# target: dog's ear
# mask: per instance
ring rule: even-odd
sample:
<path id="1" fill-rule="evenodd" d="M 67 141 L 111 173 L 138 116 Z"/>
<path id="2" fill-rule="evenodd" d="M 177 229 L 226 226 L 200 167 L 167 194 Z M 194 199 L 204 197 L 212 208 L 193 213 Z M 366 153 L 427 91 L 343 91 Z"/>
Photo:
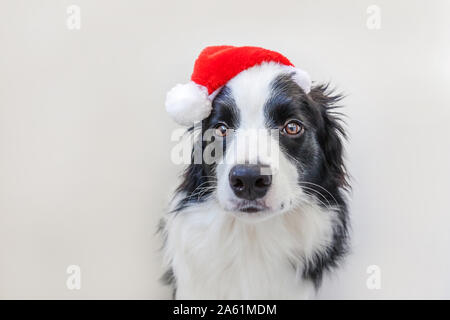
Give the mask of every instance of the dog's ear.
<path id="1" fill-rule="evenodd" d="M 319 143 L 321 144 L 326 162 L 326 169 L 336 183 L 341 187 L 346 188 L 348 187 L 347 176 L 344 160 L 344 153 L 343 140 L 346 139 L 346 133 L 343 125 L 345 124 L 342 118 L 342 113 L 336 111 L 341 107 L 338 103 L 344 97 L 340 94 L 336 94 L 326 85 L 319 85 L 312 88 L 309 96 L 316 109 L 321 113 L 321 117 L 323 121 L 319 129 L 318 135 Z"/>

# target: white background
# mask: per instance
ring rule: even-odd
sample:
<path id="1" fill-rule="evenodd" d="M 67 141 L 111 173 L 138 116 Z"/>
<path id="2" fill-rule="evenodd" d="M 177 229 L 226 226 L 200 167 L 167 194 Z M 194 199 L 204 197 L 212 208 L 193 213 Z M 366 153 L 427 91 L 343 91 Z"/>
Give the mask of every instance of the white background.
<path id="1" fill-rule="evenodd" d="M 450 1 L 298 1 L 115 1 L 107 0 L 35 1 L 3 0 L 0 4 L 0 298 L 169 298 L 171 293 L 157 281 L 162 272 L 156 227 L 181 167 L 170 162 L 171 134 L 176 127 L 164 112 L 165 92 L 175 84 L 188 81 L 195 58 L 204 46 L 216 44 L 254 45 L 280 51 L 298 66 L 308 71 L 316 82 L 329 82 L 348 96 L 344 101 L 350 138 L 347 148 L 348 167 L 352 177 L 352 252 L 341 269 L 324 282 L 319 298 L 450 298 L 450 205 L 448 200 L 450 187 L 449 151 L 450 9 Z M 66 267 L 73 263 L 82 269 L 82 290 L 69 291 L 66 286 Z M 68 30 L 66 8 L 72 4 L 81 7 L 81 30 Z M 381 8 L 381 30 L 367 29 L 367 7 L 374 4 Z M 381 271 L 381 290 L 369 290 L 366 285 L 369 265 L 378 265 Z"/>

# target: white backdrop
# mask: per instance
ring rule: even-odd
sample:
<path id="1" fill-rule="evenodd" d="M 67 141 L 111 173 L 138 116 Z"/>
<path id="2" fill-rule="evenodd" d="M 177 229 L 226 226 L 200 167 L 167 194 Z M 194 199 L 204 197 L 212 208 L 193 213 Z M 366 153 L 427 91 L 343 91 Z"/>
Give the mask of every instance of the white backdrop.
<path id="1" fill-rule="evenodd" d="M 196 56 L 204 46 L 216 44 L 257 45 L 282 52 L 295 64 L 308 71 L 316 82 L 329 81 L 347 96 L 344 103 L 350 139 L 347 148 L 348 167 L 352 177 L 352 252 L 341 269 L 324 282 L 319 298 L 450 298 L 450 206 L 448 200 L 450 180 L 449 120 L 450 40 L 450 1 L 369 1 L 363 0 L 323 1 L 219 1 L 5 0 L 0 3 L 0 298 L 168 298 L 171 294 L 158 281 L 161 271 L 160 243 L 154 232 L 180 168 L 170 162 L 171 133 L 176 127 L 165 113 L 163 104 L 166 91 L 176 83 L 187 81 Z M 69 290 L 66 285 L 68 265 L 78 265 L 81 269 L 81 290 Z M 367 268 L 375 264 L 380 272 L 381 287 L 377 290 L 367 286 Z M 74 29 L 73 11 L 66 11 L 71 4 L 80 9 L 80 29 Z M 379 21 L 375 12 L 381 9 Z M 373 4 L 376 11 L 367 10 Z"/>

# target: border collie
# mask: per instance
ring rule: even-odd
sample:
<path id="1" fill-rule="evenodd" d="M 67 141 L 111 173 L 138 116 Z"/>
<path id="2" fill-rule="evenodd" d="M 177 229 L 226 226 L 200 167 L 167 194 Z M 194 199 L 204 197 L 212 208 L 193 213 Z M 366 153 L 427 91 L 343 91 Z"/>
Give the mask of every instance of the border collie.
<path id="1" fill-rule="evenodd" d="M 161 221 L 160 230 L 163 236 L 165 259 L 168 269 L 163 279 L 173 287 L 175 299 L 303 299 L 312 297 L 318 288 L 325 273 L 338 266 L 348 249 L 348 221 L 346 193 L 349 187 L 343 159 L 343 141 L 346 135 L 342 125 L 341 116 L 335 109 L 342 96 L 333 94 L 326 85 L 314 85 L 307 95 L 287 70 L 276 63 L 262 63 L 240 73 L 221 88 L 212 102 L 212 112 L 199 126 L 188 129 L 204 151 L 215 142 L 221 144 L 223 152 L 214 154 L 216 161 L 189 164 L 175 193 L 168 212 Z M 261 151 L 249 152 L 252 144 L 241 144 L 241 148 L 236 148 L 239 137 L 250 130 L 256 130 L 272 137 L 274 131 L 278 133 L 276 148 L 277 160 Z M 212 130 L 213 139 L 201 138 Z M 239 154 L 244 161 L 238 162 Z"/>

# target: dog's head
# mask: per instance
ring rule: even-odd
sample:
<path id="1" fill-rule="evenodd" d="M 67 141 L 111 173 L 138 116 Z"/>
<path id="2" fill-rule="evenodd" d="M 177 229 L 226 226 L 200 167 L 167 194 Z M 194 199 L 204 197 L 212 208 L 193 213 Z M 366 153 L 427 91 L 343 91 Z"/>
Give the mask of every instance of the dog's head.
<path id="1" fill-rule="evenodd" d="M 276 63 L 264 63 L 242 72 L 226 84 L 213 99 L 211 115 L 202 121 L 200 141 L 203 157 L 202 164 L 190 164 L 178 189 L 186 195 L 177 207 L 181 208 L 193 202 L 214 198 L 225 211 L 243 219 L 255 221 L 282 214 L 302 205 L 314 202 L 325 207 L 344 205 L 340 191 L 346 187 L 346 176 L 343 160 L 342 138 L 345 134 L 334 111 L 335 104 L 341 97 L 328 95 L 326 86 L 314 86 L 307 95 L 294 79 L 295 75 Z"/>

